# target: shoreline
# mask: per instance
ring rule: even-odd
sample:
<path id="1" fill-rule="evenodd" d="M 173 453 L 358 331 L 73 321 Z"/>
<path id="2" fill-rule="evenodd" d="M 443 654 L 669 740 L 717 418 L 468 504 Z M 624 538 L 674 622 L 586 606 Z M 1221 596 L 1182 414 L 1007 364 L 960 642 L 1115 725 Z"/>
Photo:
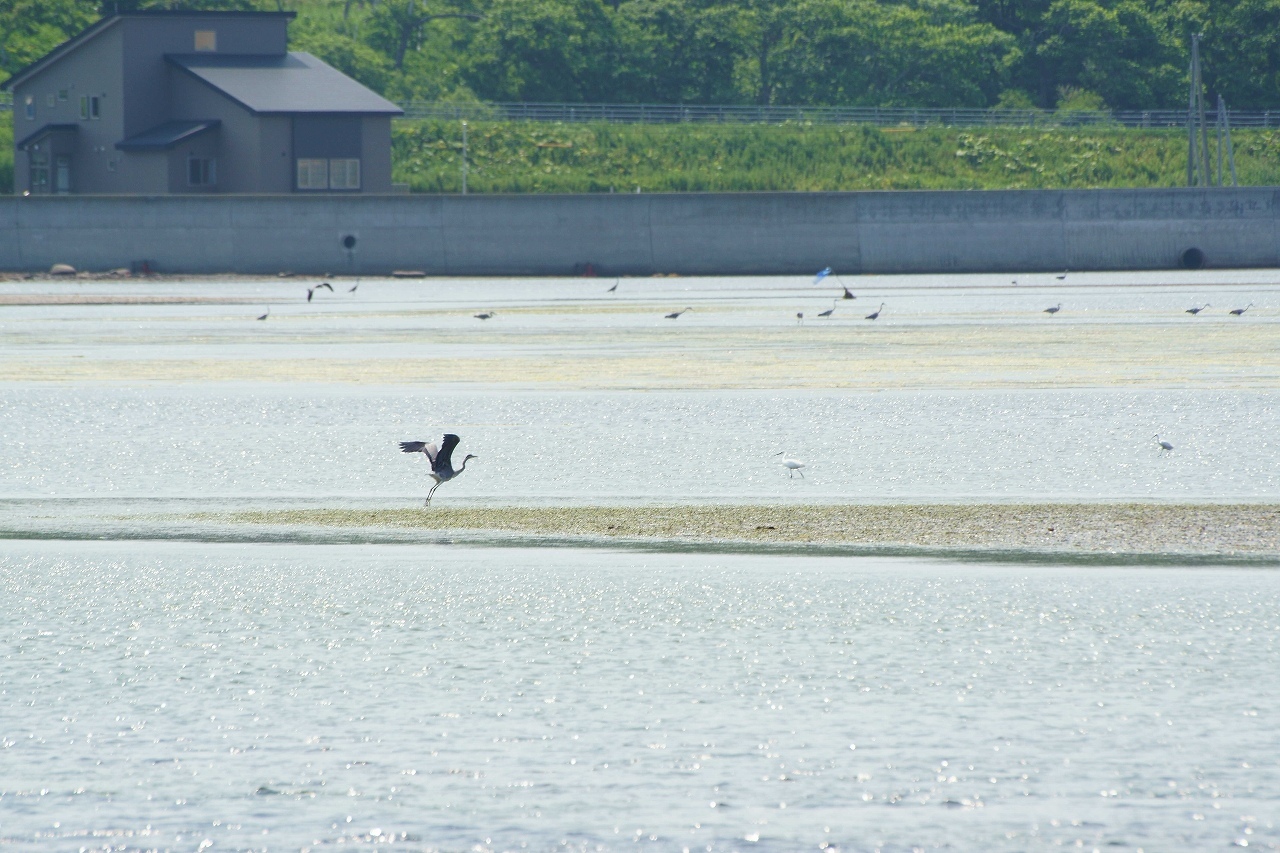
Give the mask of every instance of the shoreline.
<path id="1" fill-rule="evenodd" d="M 435 533 L 481 533 L 546 539 L 641 545 L 809 546 L 866 549 L 897 549 L 948 552 L 1034 553 L 1059 556 L 1145 555 L 1156 557 L 1280 557 L 1280 504 L 1084 504 L 1050 503 L 1042 504 L 716 505 L 668 506 L 455 507 L 400 509 L 288 509 L 196 514 L 186 519 L 235 525 Z"/>

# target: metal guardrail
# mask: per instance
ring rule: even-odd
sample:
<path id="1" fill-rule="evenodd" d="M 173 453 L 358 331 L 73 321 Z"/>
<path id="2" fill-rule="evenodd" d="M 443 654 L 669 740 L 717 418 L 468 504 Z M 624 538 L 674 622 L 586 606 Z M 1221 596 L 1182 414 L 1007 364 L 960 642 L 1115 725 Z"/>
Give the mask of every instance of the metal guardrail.
<path id="1" fill-rule="evenodd" d="M 1133 128 L 1186 128 L 1186 110 L 1114 111 L 1067 111 L 946 108 L 903 108 L 701 105 L 526 103 L 456 103 L 410 102 L 401 105 L 407 118 L 525 121 L 578 123 L 585 122 L 634 123 L 764 123 L 863 124 L 881 127 L 992 127 L 997 126 L 1053 128 L 1114 125 Z M 1280 128 L 1280 110 L 1270 111 L 1230 111 L 1229 116 L 1232 128 Z"/>
<path id="2" fill-rule="evenodd" d="M 1062 128 L 1096 126 L 1121 126 L 1131 128 L 1186 128 L 1188 114 L 1183 110 L 1115 111 L 1069 111 L 948 108 L 828 107 L 785 106 L 531 103 L 519 102 L 480 103 L 414 102 L 400 104 L 408 119 L 496 120 L 576 123 L 599 122 L 630 124 L 708 123 L 761 123 L 865 124 L 880 127 L 989 127 Z M 1280 128 L 1280 109 L 1263 111 L 1228 111 L 1231 128 Z M 0 111 L 12 109 L 12 92 L 0 92 Z"/>

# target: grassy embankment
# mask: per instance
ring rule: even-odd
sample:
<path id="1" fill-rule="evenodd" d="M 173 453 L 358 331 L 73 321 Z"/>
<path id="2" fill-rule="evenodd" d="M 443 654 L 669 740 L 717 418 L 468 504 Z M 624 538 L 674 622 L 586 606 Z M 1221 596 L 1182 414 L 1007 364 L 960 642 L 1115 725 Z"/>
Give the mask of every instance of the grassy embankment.
<path id="1" fill-rule="evenodd" d="M 803 125 L 637 125 L 470 122 L 468 144 L 470 192 L 616 192 L 713 191 L 1151 187 L 1179 186 L 1185 183 L 1186 140 L 1180 132 L 1118 129 L 879 129 L 861 126 Z M 395 180 L 408 183 L 415 192 L 457 192 L 460 188 L 460 123 L 430 120 L 397 122 L 393 133 Z M 1234 136 L 1239 183 L 1246 185 L 1280 184 L 1280 131 L 1237 131 Z"/>
<path id="2" fill-rule="evenodd" d="M 468 128 L 469 190 L 473 192 L 616 192 L 713 191 L 1143 187 L 1180 186 L 1185 180 L 1186 142 L 1180 132 L 1119 129 L 1034 130 L 1009 128 L 916 130 L 824 125 L 629 125 L 529 123 L 475 121 Z M 458 192 L 461 186 L 461 135 L 458 121 L 397 121 L 392 132 L 395 180 L 409 184 L 413 192 Z M 1235 132 L 1237 171 L 1243 185 L 1280 185 L 1280 130 Z M 0 194 L 13 192 L 12 113 L 0 113 Z"/>

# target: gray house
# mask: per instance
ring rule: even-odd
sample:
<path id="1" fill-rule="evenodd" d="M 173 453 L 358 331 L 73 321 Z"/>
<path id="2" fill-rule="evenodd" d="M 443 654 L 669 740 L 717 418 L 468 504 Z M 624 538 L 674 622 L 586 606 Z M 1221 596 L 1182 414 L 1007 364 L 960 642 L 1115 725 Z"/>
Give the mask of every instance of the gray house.
<path id="1" fill-rule="evenodd" d="M 335 193 L 386 193 L 391 191 L 390 121 L 401 109 L 309 54 L 287 51 L 288 12 L 187 12 L 145 11 L 108 16 L 20 71 L 2 85 L 14 92 L 15 191 L 20 194 Z"/>

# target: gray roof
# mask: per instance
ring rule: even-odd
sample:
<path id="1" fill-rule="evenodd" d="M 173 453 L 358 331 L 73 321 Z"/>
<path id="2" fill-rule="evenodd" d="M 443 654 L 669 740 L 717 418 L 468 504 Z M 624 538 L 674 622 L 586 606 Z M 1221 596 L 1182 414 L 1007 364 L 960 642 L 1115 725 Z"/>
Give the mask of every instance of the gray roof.
<path id="1" fill-rule="evenodd" d="M 53 123 L 44 125 L 39 129 L 18 141 L 15 145 L 15 149 L 22 150 L 29 145 L 45 137 L 54 133 L 77 133 L 79 129 L 79 125 L 72 123 L 68 124 L 64 123 Z"/>
<path id="2" fill-rule="evenodd" d="M 257 114 L 346 113 L 400 115 L 404 112 L 396 105 L 308 53 L 291 52 L 283 56 L 198 54 L 168 55 L 167 60 Z"/>
<path id="3" fill-rule="evenodd" d="M 162 150 L 170 148 L 185 140 L 220 126 L 220 119 L 202 121 L 172 121 L 164 123 L 115 144 L 115 148 L 122 150 Z"/>

